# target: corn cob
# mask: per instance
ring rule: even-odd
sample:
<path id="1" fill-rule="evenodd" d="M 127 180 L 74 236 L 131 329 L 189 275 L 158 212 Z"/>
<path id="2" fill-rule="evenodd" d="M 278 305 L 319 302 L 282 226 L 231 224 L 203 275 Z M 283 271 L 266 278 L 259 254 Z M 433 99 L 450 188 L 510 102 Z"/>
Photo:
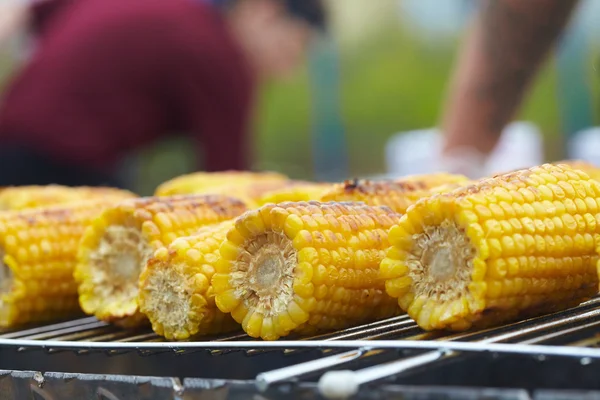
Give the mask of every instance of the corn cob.
<path id="1" fill-rule="evenodd" d="M 403 182 L 408 182 L 419 183 L 423 185 L 427 188 L 432 188 L 448 184 L 460 184 L 469 180 L 466 176 L 458 174 L 452 174 L 444 172 L 437 172 L 439 173 L 421 174 L 412 175 L 404 176 L 396 181 Z"/>
<path id="2" fill-rule="evenodd" d="M 260 206 L 270 203 L 295 202 L 316 200 L 320 200 L 323 195 L 332 188 L 332 185 L 327 183 L 316 183 L 296 181 L 291 181 L 286 186 L 275 190 L 267 191 L 255 202 Z"/>
<path id="3" fill-rule="evenodd" d="M 0 210 L 20 210 L 39 207 L 44 207 L 63 204 L 67 204 L 80 201 L 98 199 L 103 198 L 107 200 L 113 199 L 118 200 L 135 197 L 133 193 L 123 190 L 106 187 L 69 187 L 58 185 L 37 186 L 25 186 L 5 187 L 0 190 Z"/>
<path id="4" fill-rule="evenodd" d="M 93 314 L 99 319 L 126 327 L 135 327 L 148 321 L 139 311 L 137 302 L 139 276 L 145 267 L 147 261 L 156 249 L 168 245 L 178 237 L 193 234 L 203 226 L 233 218 L 246 210 L 242 202 L 221 196 L 190 195 L 159 198 L 144 198 L 125 201 L 107 210 L 99 216 L 87 230 L 81 242 L 75 276 L 79 286 L 79 301 L 82 308 L 87 314 Z"/>
<path id="5" fill-rule="evenodd" d="M 271 340 L 296 332 L 338 329 L 395 315 L 399 310 L 396 302 L 385 294 L 383 283 L 378 277 L 378 268 L 388 246 L 387 229 L 399 221 L 399 215 L 386 207 L 372 207 L 356 203 L 323 203 L 311 202 L 268 204 L 257 210 L 247 212 L 235 221 L 235 227 L 227 233 L 227 240 L 221 245 L 220 255 L 212 281 L 217 307 L 224 312 L 230 312 L 232 316 L 250 336 Z"/>
<path id="6" fill-rule="evenodd" d="M 212 172 L 214 173 L 199 172 L 180 176 L 159 185 L 155 192 L 155 196 L 168 196 L 184 194 L 205 194 L 212 193 L 212 189 L 228 186 L 238 185 L 247 183 L 270 182 L 280 182 L 288 179 L 286 176 L 272 172 L 265 172 L 259 173 L 244 171 L 226 171 L 222 172 Z"/>
<path id="7" fill-rule="evenodd" d="M 265 180 L 267 181 L 247 182 L 229 183 L 218 186 L 211 187 L 205 190 L 199 190 L 198 193 L 207 194 L 218 194 L 225 195 L 236 198 L 244 202 L 248 208 L 258 208 L 259 204 L 258 201 L 262 198 L 264 194 L 288 188 L 295 185 L 295 181 L 278 180 Z"/>
<path id="8" fill-rule="evenodd" d="M 78 244 L 87 225 L 104 209 L 113 203 L 107 200 L 89 200 L 65 206 L 18 211 L 7 211 L 0 213 L 0 252 L 2 256 L 0 267 L 0 327 L 8 327 L 28 323 L 46 321 L 69 317 L 81 313 L 77 299 L 77 289 L 73 276 Z"/>
<path id="9" fill-rule="evenodd" d="M 600 168 L 590 163 L 584 161 L 578 160 L 564 160 L 555 164 L 562 164 L 570 166 L 572 168 L 580 170 L 588 174 L 590 178 L 600 181 Z"/>
<path id="10" fill-rule="evenodd" d="M 147 267 L 140 276 L 139 293 L 138 299 L 140 311 L 148 317 L 154 331 L 170 340 L 183 340 L 195 335 L 217 334 L 239 329 L 239 325 L 230 316 L 219 311 L 215 304 L 213 291 L 210 282 L 215 270 L 215 263 L 219 257 L 219 247 L 225 239 L 227 231 L 234 225 L 233 219 L 221 223 L 205 227 L 193 236 L 177 238 L 170 246 L 159 248 L 148 262 Z"/>
<path id="11" fill-rule="evenodd" d="M 421 200 L 389 231 L 391 247 L 381 265 L 381 277 L 386 280 L 386 293 L 397 298 L 400 306 L 425 330 L 445 329 L 460 330 L 491 325 L 563 309 L 576 305 L 598 292 L 595 244 L 600 228 L 597 218 L 600 202 L 600 184 L 581 171 L 569 167 L 546 164 L 542 166 L 485 179 L 471 186 Z"/>
<path id="12" fill-rule="evenodd" d="M 408 207 L 423 197 L 431 195 L 434 187 L 438 193 L 443 190 L 445 186 L 440 186 L 444 178 L 447 179 L 448 190 L 452 189 L 463 182 L 467 179 L 459 175 L 439 174 L 434 174 L 430 176 L 422 175 L 409 177 L 403 180 L 389 181 L 391 180 L 381 181 L 355 180 L 336 185 L 322 196 L 320 200 L 325 202 L 330 201 L 358 201 L 363 202 L 368 205 L 377 206 L 384 205 L 389 207 L 394 211 L 398 213 L 405 213 Z"/>

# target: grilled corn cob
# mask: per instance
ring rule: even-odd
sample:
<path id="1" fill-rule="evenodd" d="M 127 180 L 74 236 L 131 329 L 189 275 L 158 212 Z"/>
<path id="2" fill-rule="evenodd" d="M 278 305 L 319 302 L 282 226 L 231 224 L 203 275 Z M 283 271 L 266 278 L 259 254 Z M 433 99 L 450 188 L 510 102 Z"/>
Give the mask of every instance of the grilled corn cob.
<path id="1" fill-rule="evenodd" d="M 388 206 L 398 213 L 405 213 L 407 208 L 423 197 L 431 195 L 434 188 L 440 193 L 445 187 L 443 182 L 445 178 L 448 189 L 452 189 L 457 185 L 467 182 L 466 178 L 459 175 L 441 174 L 433 174 L 429 176 L 425 175 L 412 176 L 401 180 L 391 181 L 379 181 L 357 180 L 347 181 L 341 184 L 336 185 L 329 191 L 322 195 L 321 201 L 358 201 L 363 202 L 368 205 L 378 206 L 383 205 Z"/>
<path id="2" fill-rule="evenodd" d="M 148 262 L 147 267 L 140 276 L 139 293 L 138 299 L 140 311 L 148 317 L 154 331 L 170 340 L 183 340 L 197 334 L 216 334 L 238 329 L 239 325 L 230 316 L 219 311 L 215 304 L 213 291 L 210 282 L 215 270 L 215 264 L 219 257 L 219 247 L 224 240 L 227 232 L 234 224 L 233 219 L 218 224 L 205 227 L 193 236 L 177 238 L 169 247 L 161 247 Z"/>
<path id="3" fill-rule="evenodd" d="M 7 211 L 0 213 L 0 252 L 2 256 L 0 266 L 0 326 L 7 327 L 21 324 L 65 318 L 81 313 L 77 299 L 77 289 L 73 276 L 78 244 L 86 227 L 102 210 L 111 205 L 112 201 L 102 200 L 89 200 L 66 206 L 19 211 Z"/>
<path id="4" fill-rule="evenodd" d="M 588 174 L 590 178 L 600 181 L 600 168 L 590 163 L 584 161 L 578 160 L 564 160 L 555 164 L 562 164 L 570 166 L 572 168 L 580 170 Z"/>
<path id="5" fill-rule="evenodd" d="M 378 277 L 379 264 L 388 246 L 387 229 L 399 221 L 399 215 L 386 207 L 372 207 L 356 203 L 322 203 L 312 202 L 269 204 L 257 210 L 249 211 L 235 221 L 235 227 L 227 233 L 227 240 L 221 245 L 220 255 L 212 281 L 217 307 L 224 312 L 229 312 L 250 336 L 271 340 L 287 335 L 291 332 L 338 329 L 391 316 L 399 311 L 396 301 L 385 294 L 383 283 Z"/>
<path id="6" fill-rule="evenodd" d="M 427 188 L 432 188 L 443 185 L 450 184 L 459 184 L 468 181 L 468 179 L 466 176 L 458 174 L 452 174 L 444 172 L 438 172 L 436 173 L 411 175 L 405 176 L 396 181 L 403 182 L 408 182 L 419 183 L 423 185 Z"/>
<path id="7" fill-rule="evenodd" d="M 168 196 L 184 194 L 206 194 L 211 193 L 213 189 L 225 186 L 231 186 L 249 183 L 270 182 L 279 182 L 288 180 L 287 176 L 272 172 L 265 172 L 259 173 L 244 171 L 226 171 L 222 172 L 212 172 L 214 173 L 199 172 L 180 176 L 159 185 L 155 192 L 155 196 Z"/>
<path id="8" fill-rule="evenodd" d="M 598 292 L 597 259 L 594 242 L 600 230 L 597 217 L 600 206 L 600 184 L 581 171 L 566 166 L 546 164 L 480 181 L 475 185 L 420 200 L 389 232 L 391 247 L 381 265 L 381 277 L 386 280 L 386 293 L 398 299 L 399 305 L 425 330 L 445 329 L 464 330 L 474 326 L 486 326 L 567 308 L 578 304 Z"/>
<path id="9" fill-rule="evenodd" d="M 123 190 L 106 187 L 69 187 L 58 185 L 37 186 L 25 186 L 5 187 L 0 190 L 0 210 L 17 210 L 65 204 L 86 200 L 90 200 L 103 198 L 109 200 L 111 199 L 118 200 L 135 197 L 133 193 Z"/>
<path id="10" fill-rule="evenodd" d="M 323 195 L 332 188 L 332 185 L 327 183 L 316 183 L 296 181 L 292 181 L 284 187 L 269 191 L 265 193 L 257 200 L 257 204 L 260 206 L 270 203 L 295 202 L 316 200 L 320 200 Z"/>
<path id="11" fill-rule="evenodd" d="M 147 261 L 156 249 L 169 244 L 178 237 L 193 234 L 203 226 L 233 218 L 246 210 L 242 202 L 221 196 L 190 195 L 160 198 L 147 198 L 124 201 L 102 213 L 87 230 L 81 242 L 75 276 L 78 285 L 80 305 L 86 313 L 91 314 L 102 320 L 115 323 L 125 327 L 132 327 L 147 322 L 146 318 L 139 312 L 137 303 L 139 275 L 145 267 Z"/>
<path id="12" fill-rule="evenodd" d="M 239 199 L 245 203 L 248 208 L 259 208 L 259 201 L 265 193 L 268 193 L 288 188 L 295 185 L 295 181 L 277 180 L 266 180 L 264 181 L 229 183 L 218 186 L 211 187 L 205 190 L 199 190 L 198 193 L 207 194 L 220 194 L 225 195 Z"/>

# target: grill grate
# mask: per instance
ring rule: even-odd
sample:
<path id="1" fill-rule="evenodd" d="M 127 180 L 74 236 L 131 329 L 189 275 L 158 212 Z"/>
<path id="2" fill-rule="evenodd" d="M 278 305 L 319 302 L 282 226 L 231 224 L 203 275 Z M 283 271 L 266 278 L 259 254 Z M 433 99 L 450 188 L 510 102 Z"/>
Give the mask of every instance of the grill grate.
<path id="1" fill-rule="evenodd" d="M 404 315 L 360 326 L 307 338 L 288 338 L 274 342 L 265 342 L 253 339 L 240 332 L 212 337 L 205 337 L 200 341 L 168 342 L 149 330 L 127 331 L 90 317 L 16 331 L 0 333 L 0 346 L 17 347 L 22 351 L 34 349 L 56 350 L 69 349 L 74 351 L 93 350 L 111 350 L 159 352 L 169 349 L 186 352 L 204 349 L 215 350 L 214 354 L 220 354 L 224 351 L 244 351 L 249 354 L 275 350 L 300 351 L 312 348 L 326 349 L 360 347 L 381 347 L 399 349 L 432 348 L 471 351 L 482 351 L 493 348 L 500 352 L 510 351 L 510 346 L 488 347 L 491 343 L 538 344 L 549 343 L 553 345 L 596 347 L 600 342 L 600 336 L 591 336 L 575 341 L 571 340 L 580 333 L 584 333 L 600 325 L 600 296 L 569 310 L 498 327 L 474 332 L 447 334 L 422 331 L 408 316 Z M 516 352 L 527 346 L 514 346 Z M 565 350 L 544 350 L 560 352 Z"/>
<path id="2" fill-rule="evenodd" d="M 135 371 L 145 375 L 234 379 L 252 379 L 261 391 L 290 382 L 314 382 L 322 391 L 338 382 L 355 382 L 358 386 L 346 388 L 351 391 L 359 386 L 381 381 L 403 382 L 404 376 L 410 383 L 437 384 L 453 374 L 452 366 L 458 365 L 465 370 L 482 360 L 500 365 L 509 361 L 513 375 L 519 373 L 520 365 L 536 364 L 551 360 L 560 360 L 547 364 L 561 371 L 560 364 L 575 369 L 592 368 L 596 375 L 599 356 L 600 296 L 570 310 L 481 331 L 451 334 L 423 332 L 405 315 L 341 331 L 305 338 L 267 342 L 253 340 L 241 332 L 186 342 L 168 342 L 148 330 L 126 331 L 89 317 L 50 325 L 0 333 L 0 368 L 15 369 L 29 369 L 11 367 L 27 360 L 53 371 L 107 373 L 107 356 L 121 355 L 125 365 L 116 373 Z M 177 367 L 164 368 L 166 358 L 178 357 Z M 600 388 L 595 380 L 584 385 L 575 384 L 570 387 Z M 238 354 L 234 362 L 240 369 L 231 366 L 230 354 Z"/>

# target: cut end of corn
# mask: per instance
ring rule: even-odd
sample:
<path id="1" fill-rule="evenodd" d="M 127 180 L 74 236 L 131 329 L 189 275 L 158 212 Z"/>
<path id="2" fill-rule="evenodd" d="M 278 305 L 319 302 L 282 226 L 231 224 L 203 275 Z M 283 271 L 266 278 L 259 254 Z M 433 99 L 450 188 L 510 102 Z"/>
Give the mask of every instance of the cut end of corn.
<path id="1" fill-rule="evenodd" d="M 93 291 L 92 298 L 104 303 L 90 307 L 89 302 L 81 301 L 85 311 L 95 313 L 99 318 L 116 323 L 122 318 L 135 316 L 137 312 L 138 278 L 143 267 L 151 256 L 153 252 L 151 245 L 143 236 L 141 230 L 134 226 L 129 226 L 113 224 L 106 227 L 97 246 L 88 253 L 88 263 L 90 275 L 90 281 L 93 285 Z"/>
<path id="2" fill-rule="evenodd" d="M 221 257 L 212 280 L 217 305 L 222 312 L 230 312 L 232 316 L 250 336 L 274 340 L 293 331 L 311 331 L 340 329 L 356 324 L 391 316 L 398 312 L 397 302 L 384 294 L 383 282 L 378 279 L 379 264 L 388 245 L 387 230 L 400 216 L 386 207 L 372 207 L 357 203 L 321 203 L 312 201 L 306 202 L 271 204 L 245 214 L 238 219 L 220 249 Z"/>
<path id="3" fill-rule="evenodd" d="M 122 202 L 104 212 L 87 230 L 81 242 L 79 253 L 79 262 L 74 276 L 79 284 L 79 301 L 83 310 L 89 314 L 93 314 L 99 319 L 126 327 L 132 327 L 148 321 L 138 310 L 139 276 L 156 249 L 167 246 L 178 237 L 193 234 L 203 227 L 236 217 L 246 210 L 244 204 L 237 200 L 222 196 L 189 195 L 158 198 L 144 198 Z"/>
<path id="4" fill-rule="evenodd" d="M 139 300 L 140 310 L 148 316 L 154 331 L 170 340 L 184 340 L 196 335 L 218 334 L 240 328 L 230 316 L 219 311 L 215 305 L 213 289 L 210 284 L 218 257 L 218 249 L 226 234 L 233 224 L 233 220 L 205 227 L 193 236 L 179 238 L 168 247 L 158 249 L 140 277 L 140 289 Z"/>
<path id="5" fill-rule="evenodd" d="M 201 324 L 205 311 L 206 300 L 199 298 L 200 302 L 192 302 L 194 288 L 189 279 L 185 274 L 181 265 L 162 266 L 158 268 L 147 269 L 147 275 L 144 279 L 144 287 L 140 294 L 140 310 L 149 317 L 154 331 L 170 340 L 183 340 L 188 338 L 196 332 L 192 332 Z M 190 314 L 201 318 L 189 318 Z"/>
<path id="6" fill-rule="evenodd" d="M 594 238 L 599 231 L 596 219 L 600 202 L 600 185 L 582 172 L 567 167 L 546 164 L 542 166 L 498 176 L 446 194 L 431 196 L 420 201 L 389 231 L 391 247 L 381 264 L 380 273 L 385 280 L 388 294 L 397 298 L 400 306 L 425 330 L 443 329 L 464 330 L 474 326 L 486 326 L 567 308 L 578 304 L 598 292 L 597 258 Z"/>
<path id="7" fill-rule="evenodd" d="M 241 248 L 242 253 L 236 263 L 232 264 L 230 284 L 236 288 L 236 296 L 243 298 L 243 306 L 270 318 L 286 311 L 294 295 L 293 285 L 294 279 L 294 270 L 297 264 L 298 255 L 291 240 L 282 233 L 270 232 L 249 239 Z"/>
<path id="8" fill-rule="evenodd" d="M 413 252 L 407 258 L 407 262 L 411 267 L 411 274 L 415 282 L 415 297 L 422 295 L 434 298 L 439 301 L 449 301 L 459 299 L 463 293 L 468 292 L 468 284 L 473 271 L 473 259 L 476 252 L 465 233 L 454 221 L 444 220 L 438 225 L 424 227 L 423 232 L 413 236 L 414 243 Z"/>

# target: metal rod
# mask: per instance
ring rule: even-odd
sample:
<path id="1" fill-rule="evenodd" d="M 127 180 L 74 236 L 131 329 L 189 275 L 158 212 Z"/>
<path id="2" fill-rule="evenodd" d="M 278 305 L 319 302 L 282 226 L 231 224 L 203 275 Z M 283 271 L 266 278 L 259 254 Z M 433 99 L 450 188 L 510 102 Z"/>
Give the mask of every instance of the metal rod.
<path id="1" fill-rule="evenodd" d="M 358 359 L 365 353 L 359 349 L 330 356 L 273 370 L 257 375 L 256 380 L 256 386 L 261 391 L 265 391 L 270 385 L 296 377 L 339 365 Z"/>
<path id="2" fill-rule="evenodd" d="M 357 393 L 360 386 L 364 384 L 399 374 L 407 370 L 420 366 L 428 364 L 444 356 L 445 352 L 440 351 L 426 353 L 418 356 L 369 367 L 356 371 L 347 370 L 341 371 L 329 371 L 324 374 L 319 381 L 318 387 L 323 396 L 331 398 L 347 398 Z"/>
<path id="3" fill-rule="evenodd" d="M 576 357 L 600 358 L 600 348 L 577 348 L 561 346 L 517 344 L 468 342 L 433 341 L 395 340 L 371 341 L 367 340 L 337 341 L 257 341 L 221 342 L 202 341 L 196 342 L 139 342 L 135 343 L 125 342 L 85 342 L 48 340 L 44 341 L 32 340 L 17 340 L 0 338 L 0 346 L 17 347 L 33 347 L 47 349 L 52 348 L 117 350 L 184 350 L 188 349 L 221 350 L 276 349 L 360 349 L 364 351 L 377 349 L 458 351 L 484 353 L 503 353 Z"/>
<path id="4" fill-rule="evenodd" d="M 97 323 L 108 325 L 108 324 L 99 321 L 94 317 L 82 318 L 84 319 L 73 320 L 65 322 L 37 327 L 24 330 L 12 331 L 8 333 L 4 333 L 0 334 L 0 337 L 5 338 L 15 338 L 22 337 L 50 332 L 55 331 L 66 328 L 78 326 L 82 326 L 94 323 L 95 324 L 99 324 Z"/>
<path id="5" fill-rule="evenodd" d="M 534 344 L 539 343 L 550 340 L 555 338 L 564 336 L 568 334 L 573 333 L 594 327 L 600 325 L 600 319 L 595 321 L 591 322 L 581 325 L 577 325 L 563 330 L 553 332 L 521 342 L 521 343 L 526 344 Z"/>

